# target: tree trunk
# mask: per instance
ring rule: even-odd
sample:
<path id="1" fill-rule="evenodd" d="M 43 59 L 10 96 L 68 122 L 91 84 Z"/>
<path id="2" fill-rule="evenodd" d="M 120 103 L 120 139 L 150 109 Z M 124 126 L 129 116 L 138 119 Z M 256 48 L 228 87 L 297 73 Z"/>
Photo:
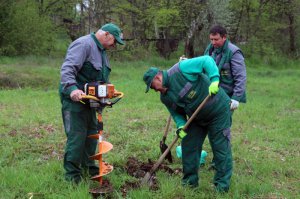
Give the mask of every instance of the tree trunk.
<path id="1" fill-rule="evenodd" d="M 193 42 L 194 44 L 194 39 L 192 38 L 187 38 L 185 42 L 185 56 L 189 58 L 193 58 L 195 54 L 194 47 Z"/>
<path id="2" fill-rule="evenodd" d="M 296 32 L 295 34 L 295 18 L 293 14 L 293 13 L 288 12 L 290 13 L 287 13 L 289 22 L 289 49 L 291 53 L 295 53 L 296 49 L 295 36 Z"/>
<path id="3" fill-rule="evenodd" d="M 81 35 L 85 34 L 85 27 L 84 12 L 84 7 L 83 3 L 80 3 L 80 7 L 81 11 L 80 16 L 80 31 Z"/>
<path id="4" fill-rule="evenodd" d="M 195 36 L 197 32 L 198 31 L 202 30 L 204 26 L 203 25 L 201 22 L 201 19 L 199 15 L 196 19 L 192 20 L 187 36 L 187 38 L 185 42 L 185 53 L 186 57 L 187 57 L 191 58 L 195 56 L 195 52 L 194 45 Z"/>

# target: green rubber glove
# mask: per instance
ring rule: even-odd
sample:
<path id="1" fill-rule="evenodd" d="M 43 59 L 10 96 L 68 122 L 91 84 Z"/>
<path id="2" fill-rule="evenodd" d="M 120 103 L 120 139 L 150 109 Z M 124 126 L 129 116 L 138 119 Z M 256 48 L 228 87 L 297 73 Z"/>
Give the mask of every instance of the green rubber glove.
<path id="1" fill-rule="evenodd" d="M 182 139 L 188 134 L 183 130 L 183 126 L 182 126 L 180 127 L 176 130 L 176 132 L 177 136 L 181 139 Z"/>
<path id="2" fill-rule="evenodd" d="M 212 82 L 209 87 L 209 95 L 211 96 L 213 94 L 217 94 L 218 90 L 219 92 L 219 86 L 218 88 L 219 82 L 220 81 L 214 81 L 216 82 Z"/>

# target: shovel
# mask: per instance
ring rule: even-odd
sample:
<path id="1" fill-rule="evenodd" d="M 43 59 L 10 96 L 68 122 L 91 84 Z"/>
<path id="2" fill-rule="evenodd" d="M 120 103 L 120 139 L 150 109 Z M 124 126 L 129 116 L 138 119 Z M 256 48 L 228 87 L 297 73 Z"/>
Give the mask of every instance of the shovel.
<path id="1" fill-rule="evenodd" d="M 178 140 L 178 136 L 176 134 L 176 136 L 172 143 L 171 144 L 160 157 L 158 161 L 154 164 L 150 171 L 146 173 L 144 177 L 141 182 L 141 185 L 147 185 L 152 175 L 157 169 L 164 159 L 170 150 Z M 198 107 L 196 110 L 188 120 L 184 127 L 183 126 L 183 130 L 186 130 L 190 124 L 196 116 L 206 103 L 209 99 L 210 96 L 208 95 L 202 102 Z"/>
<path id="2" fill-rule="evenodd" d="M 168 118 L 164 133 L 162 140 L 160 142 L 160 149 L 162 154 L 166 151 L 168 147 L 165 143 L 167 135 L 169 130 L 171 119 L 171 114 Z M 165 159 L 169 161 L 171 163 L 173 163 L 171 152 L 172 151 L 169 151 L 166 156 Z"/>

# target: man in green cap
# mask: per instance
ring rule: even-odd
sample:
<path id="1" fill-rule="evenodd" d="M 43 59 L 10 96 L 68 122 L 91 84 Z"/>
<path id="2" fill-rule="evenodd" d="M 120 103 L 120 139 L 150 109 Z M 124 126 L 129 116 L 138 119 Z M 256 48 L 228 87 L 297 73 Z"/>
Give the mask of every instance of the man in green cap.
<path id="1" fill-rule="evenodd" d="M 61 77 L 59 89 L 59 92 L 62 105 L 62 116 L 67 140 L 65 148 L 64 162 L 65 176 L 66 180 L 78 183 L 81 181 L 83 172 L 86 171 L 91 175 L 97 175 L 100 169 L 95 165 L 94 161 L 89 159 L 89 156 L 94 155 L 97 145 L 97 140 L 88 138 L 89 135 L 97 133 L 97 121 L 95 109 L 90 108 L 89 103 L 84 104 L 79 102 L 84 94 L 83 90 L 84 84 L 92 82 L 98 82 L 109 83 L 109 76 L 111 69 L 106 52 L 107 49 L 111 49 L 116 47 L 116 43 L 124 45 L 120 28 L 114 24 L 108 23 L 103 26 L 96 32 L 79 38 L 70 44 L 64 61 L 61 68 Z"/>
<path id="2" fill-rule="evenodd" d="M 199 159 L 201 155 L 202 147 L 204 140 L 208 135 L 217 166 L 213 182 L 217 191 L 226 193 L 229 189 L 232 172 L 232 157 L 230 139 L 230 99 L 222 89 L 218 87 L 219 81 L 219 76 L 218 69 L 213 59 L 208 56 L 203 56 L 191 59 L 187 59 L 175 64 L 174 66 L 167 70 L 159 70 L 158 68 L 152 67 L 145 73 L 143 79 L 147 86 L 145 91 L 148 92 L 150 88 L 160 92 L 160 99 L 172 116 L 176 124 L 177 128 L 176 133 L 181 140 L 182 152 L 183 174 L 182 184 L 194 187 L 198 187 L 198 179 Z M 211 95 L 209 99 L 193 121 L 190 124 L 186 131 L 182 130 L 187 121 L 187 117 L 190 117 L 207 95 Z M 207 76 L 202 73 L 206 72 Z"/>

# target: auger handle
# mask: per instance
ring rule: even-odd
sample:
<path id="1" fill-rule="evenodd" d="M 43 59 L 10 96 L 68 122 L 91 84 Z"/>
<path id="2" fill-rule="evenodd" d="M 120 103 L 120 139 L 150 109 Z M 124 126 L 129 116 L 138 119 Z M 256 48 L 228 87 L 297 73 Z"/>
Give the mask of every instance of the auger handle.
<path id="1" fill-rule="evenodd" d="M 88 95 L 82 95 L 82 99 L 91 99 L 96 101 L 100 101 L 100 99 L 94 96 Z M 115 92 L 114 95 L 114 99 L 115 97 L 117 101 L 118 100 L 119 101 L 122 97 L 123 99 L 124 93 L 122 92 Z"/>

